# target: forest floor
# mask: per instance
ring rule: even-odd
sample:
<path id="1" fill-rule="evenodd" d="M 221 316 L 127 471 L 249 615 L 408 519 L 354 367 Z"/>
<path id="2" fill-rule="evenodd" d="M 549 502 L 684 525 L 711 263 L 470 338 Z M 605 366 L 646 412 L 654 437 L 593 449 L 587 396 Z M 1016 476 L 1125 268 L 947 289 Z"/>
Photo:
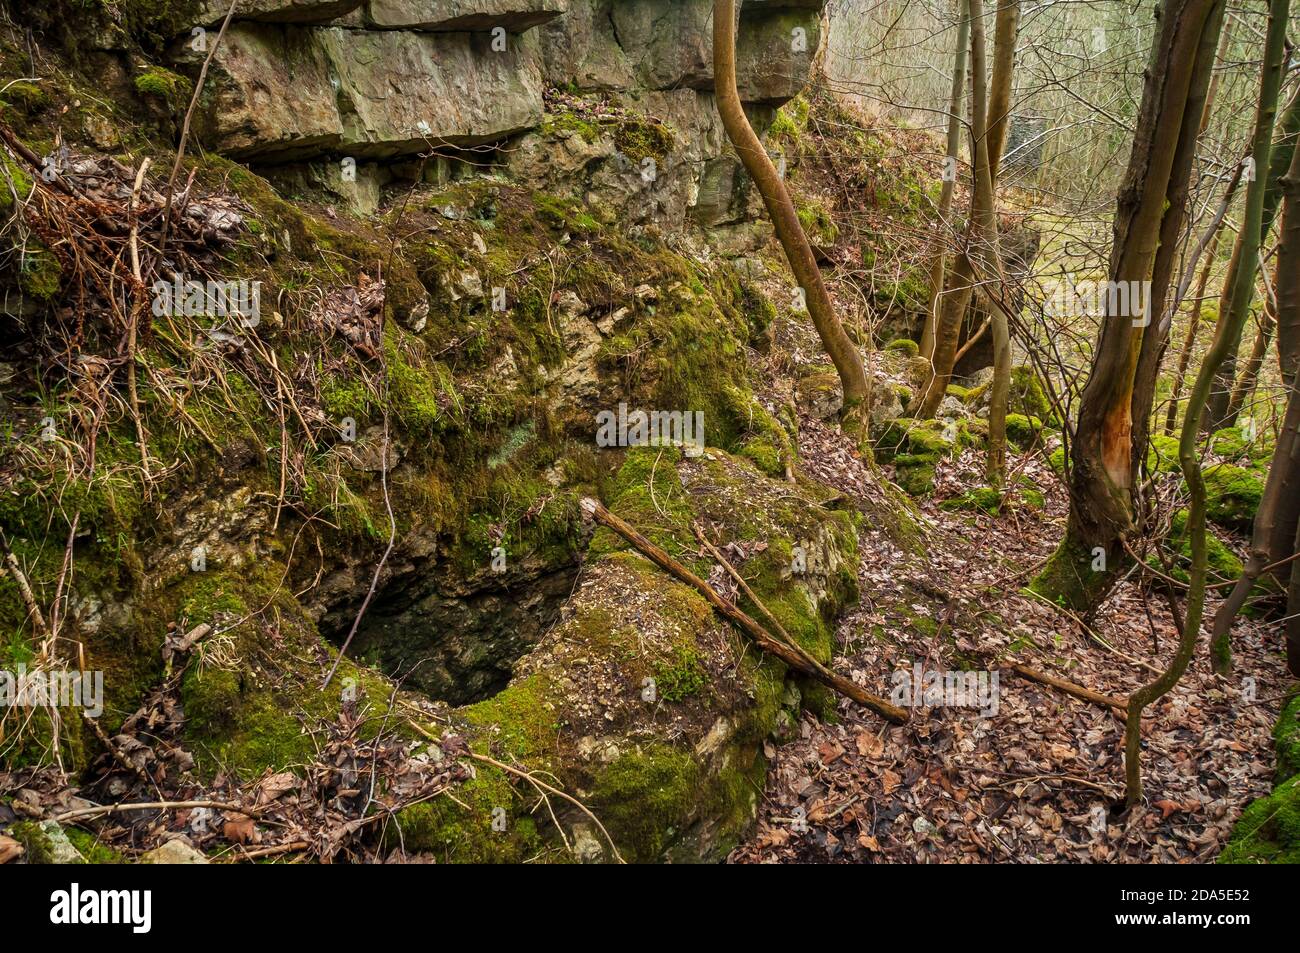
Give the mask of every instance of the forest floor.
<path id="1" fill-rule="evenodd" d="M 1028 454 L 1012 461 L 1047 496 L 1045 511 L 1014 510 L 995 516 L 942 509 L 937 501 L 980 483 L 981 454 L 970 451 L 940 466 L 935 497 L 920 504 L 926 532 L 923 556 L 901 551 L 883 532 L 864 523 L 860 543 L 860 603 L 841 620 L 835 669 L 888 697 L 892 672 L 922 663 L 926 669 L 955 670 L 988 653 L 1000 670 L 997 711 L 986 718 L 975 707 L 918 707 L 906 726 L 894 726 L 842 699 L 837 720 L 824 721 L 805 711 L 793 741 L 769 747 L 770 768 L 755 830 L 728 858 L 733 863 L 824 862 L 1209 862 L 1219 853 L 1244 805 L 1270 791 L 1274 767 L 1271 733 L 1288 683 L 1277 625 L 1241 618 L 1234 629 L 1235 671 L 1227 680 L 1210 672 L 1206 640 L 1178 688 L 1149 708 L 1143 723 L 1144 803 L 1124 818 L 1110 809 L 1124 794 L 1122 715 L 1017 676 L 1006 665 L 1014 660 L 1121 699 L 1164 666 L 1178 639 L 1166 597 L 1132 572 L 1086 625 L 1021 589 L 1060 541 L 1067 509 L 1065 488 L 1038 454 Z M 803 418 L 800 433 L 801 464 L 809 474 L 853 498 L 880 494 L 879 484 L 839 431 Z"/>

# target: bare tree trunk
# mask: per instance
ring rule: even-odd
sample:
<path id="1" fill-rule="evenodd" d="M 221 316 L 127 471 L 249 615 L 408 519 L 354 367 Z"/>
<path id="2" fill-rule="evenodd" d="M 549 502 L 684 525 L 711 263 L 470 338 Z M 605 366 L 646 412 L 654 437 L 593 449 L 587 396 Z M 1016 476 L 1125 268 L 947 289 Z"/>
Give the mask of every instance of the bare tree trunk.
<path id="1" fill-rule="evenodd" d="M 713 9 L 714 78 L 718 109 L 725 130 L 742 163 L 761 194 L 792 272 L 803 293 L 808 311 L 824 347 L 839 374 L 844 400 L 842 418 L 846 429 L 864 435 L 868 409 L 869 389 L 861 355 L 838 319 L 809 242 L 799 222 L 796 210 L 784 183 L 745 115 L 736 84 L 735 52 L 736 0 L 714 0 Z"/>
<path id="2" fill-rule="evenodd" d="M 1206 238 L 1210 245 L 1206 263 L 1200 274 L 1187 330 L 1180 353 L 1164 427 L 1164 434 L 1171 437 L 1176 425 L 1177 411 L 1193 348 L 1198 331 L 1208 282 L 1217 254 L 1222 234 L 1222 224 L 1240 182 L 1242 169 L 1239 165 L 1234 172 Z M 1198 129 L 1198 140 L 1208 128 L 1224 71 L 1220 70 L 1213 70 L 1208 86 Z M 1216 64 L 1224 64 L 1231 40 L 1233 21 L 1227 20 L 1223 27 L 1215 59 Z M 1170 328 L 1185 293 L 1189 278 L 1185 276 L 1169 309 Z M 1198 252 L 1189 265 L 1188 277 L 1194 267 Z"/>
<path id="3" fill-rule="evenodd" d="M 1271 344 L 1276 322 L 1271 306 L 1267 305 L 1260 319 L 1250 354 L 1242 371 L 1233 387 L 1229 400 L 1227 414 L 1229 425 L 1235 424 L 1256 386 L 1259 373 Z"/>
<path id="4" fill-rule="evenodd" d="M 998 135 L 1005 139 L 1019 17 L 1019 2 L 1008 2 L 1000 9 L 996 36 L 995 73 L 991 80 L 987 71 L 982 2 L 969 2 L 971 73 L 971 124 L 972 196 L 964 248 L 955 263 L 948 287 L 943 291 L 935 323 L 930 375 L 913 405 L 913 415 L 922 418 L 933 417 L 951 381 L 961 330 L 977 284 L 996 283 L 996 293 L 1006 284 L 1000 257 L 995 201 L 996 181 L 991 124 L 1000 119 L 1003 127 Z M 996 409 L 1000 390 L 1009 390 L 1010 366 L 1009 329 L 1001 352 L 1005 381 L 997 382 L 999 343 L 1003 336 L 995 315 L 992 320 L 995 357 L 995 377 L 990 393 L 994 406 L 990 413 L 990 480 L 994 479 L 1005 457 L 1005 401 L 1000 412 Z M 1001 294 L 986 294 L 994 313 L 1002 310 Z M 997 91 L 1002 105 L 990 102 L 990 89 Z"/>
<path id="5" fill-rule="evenodd" d="M 1216 613 L 1213 625 L 1212 651 L 1216 669 L 1225 672 L 1231 667 L 1230 633 L 1232 624 L 1265 567 L 1288 557 L 1289 542 L 1295 540 L 1300 477 L 1300 398 L 1294 388 L 1289 388 L 1283 425 L 1275 446 L 1263 495 L 1255 517 L 1249 554 L 1238 582 Z M 1278 251 L 1276 301 L 1280 321 L 1283 307 L 1300 310 L 1300 149 L 1291 149 L 1289 168 L 1279 179 L 1278 187 L 1284 197 L 1280 243 Z M 1288 662 L 1293 672 L 1300 671 L 1300 652 L 1288 639 Z M 1267 344 L 1259 345 L 1264 332 L 1262 327 L 1256 343 L 1257 352 L 1267 348 Z M 1296 314 L 1286 314 L 1287 320 L 1294 326 Z M 1295 572 L 1289 567 L 1288 576 Z"/>
<path id="6" fill-rule="evenodd" d="M 991 179 L 996 187 L 1009 127 L 1015 56 L 1021 13 L 1020 0 L 1001 0 L 996 11 L 994 51 L 987 116 L 987 138 Z"/>
<path id="7" fill-rule="evenodd" d="M 1287 169 L 1294 144 L 1295 125 L 1300 125 L 1300 93 L 1293 97 L 1278 126 L 1280 133 L 1277 145 L 1272 142 L 1285 55 L 1285 41 L 1276 47 L 1267 44 L 1261 71 L 1260 92 L 1250 158 L 1256 171 L 1254 180 L 1247 185 L 1245 213 L 1220 301 L 1220 322 L 1243 328 L 1255 293 L 1260 261 L 1260 250 L 1274 219 L 1281 199 L 1279 181 Z M 1232 424 L 1234 419 L 1229 413 L 1229 404 L 1236 374 L 1236 360 L 1240 339 L 1232 340 L 1213 387 L 1202 424 L 1203 432 L 1210 433 Z"/>
<path id="8" fill-rule="evenodd" d="M 1109 276 L 1112 289 L 1151 287 L 1146 314 L 1134 314 L 1133 297 L 1110 293 L 1087 384 L 1083 392 L 1072 452 L 1071 504 L 1065 539 L 1031 586 L 1035 591 L 1070 608 L 1086 611 L 1107 595 L 1124 561 L 1123 538 L 1132 529 L 1134 508 L 1134 407 L 1150 404 L 1150 397 L 1137 391 L 1139 363 L 1152 314 L 1162 308 L 1164 290 L 1157 300 L 1153 277 L 1162 238 L 1174 229 L 1166 228 L 1170 214 L 1182 221 L 1183 208 L 1175 208 L 1170 201 L 1186 195 L 1185 183 L 1176 182 L 1176 172 L 1189 158 L 1197 134 L 1224 11 L 1224 0 L 1162 0 L 1130 161 L 1118 198 Z M 1153 374 L 1142 385 L 1154 387 Z"/>
<path id="9" fill-rule="evenodd" d="M 1300 147 L 1293 153 L 1290 169 L 1281 182 L 1284 198 L 1277 253 L 1276 287 L 1277 335 L 1282 376 L 1288 399 L 1293 404 L 1300 403 L 1300 385 L 1295 372 L 1300 359 L 1300 170 Z M 1284 473 L 1274 476 L 1281 445 L 1279 441 L 1269 479 L 1278 481 L 1278 502 L 1268 546 L 1268 564 L 1278 563 L 1296 551 L 1295 534 L 1300 522 L 1300 463 L 1295 463 Z M 1300 675 L 1300 627 L 1293 617 L 1289 622 L 1288 661 L 1293 674 Z M 1295 571 L 1298 561 L 1276 572 L 1275 577 L 1284 588 L 1291 581 L 1294 590 L 1300 577 Z M 1300 608 L 1294 597 L 1288 603 L 1288 615 L 1294 616 Z"/>
<path id="10" fill-rule="evenodd" d="M 1267 176 L 1258 176 L 1248 184 L 1245 213 L 1238 239 L 1239 262 L 1231 287 L 1226 290 L 1213 344 L 1198 377 L 1183 428 L 1184 444 L 1191 443 L 1191 469 L 1184 459 L 1189 488 L 1200 491 L 1203 505 L 1204 488 L 1194 442 L 1201 416 L 1197 404 L 1207 404 L 1212 388 L 1223 382 L 1223 368 L 1241 336 L 1257 272 Z M 1221 675 L 1232 670 L 1229 632 L 1232 620 L 1268 558 L 1268 544 L 1278 503 L 1279 482 L 1290 465 L 1296 421 L 1289 409 L 1283 432 L 1277 444 L 1275 461 L 1284 464 L 1270 474 L 1259 515 L 1267 526 L 1255 528 L 1247 569 L 1216 619 L 1211 650 L 1212 668 Z M 1256 170 L 1270 167 L 1274 121 L 1282 73 L 1285 38 L 1290 0 L 1271 0 L 1252 150 Z M 1188 532 L 1192 534 L 1194 556 L 1196 544 L 1194 533 L 1204 536 L 1204 512 L 1198 529 L 1189 517 Z M 1188 596 L 1188 619 L 1192 614 L 1192 595 Z M 1180 457 L 1188 451 L 1180 447 Z M 1273 499 L 1267 497 L 1271 486 Z"/>
<path id="11" fill-rule="evenodd" d="M 1142 786 L 1140 764 L 1140 720 L 1143 709 L 1175 686 L 1190 663 L 1200 632 L 1205 599 L 1207 562 L 1206 539 L 1206 489 L 1200 463 L 1198 442 L 1200 418 L 1216 376 L 1224 363 L 1234 337 L 1240 337 L 1243 314 L 1235 320 L 1220 320 L 1214 339 L 1192 389 L 1181 433 L 1179 455 L 1190 496 L 1187 530 L 1192 552 L 1192 561 L 1184 624 L 1177 649 L 1168 669 L 1156 679 L 1130 695 L 1125 733 L 1127 805 L 1130 809 L 1141 800 Z M 1289 0 L 1272 0 L 1266 49 L 1265 72 L 1256 124 L 1255 144 L 1258 168 L 1267 165 L 1272 121 L 1269 111 L 1268 65 L 1274 52 L 1280 57 L 1286 30 Z M 1258 229 L 1258 200 L 1243 226 Z M 1263 138 L 1258 134 L 1265 121 L 1268 125 Z M 1276 86 L 1272 87 L 1273 107 L 1276 103 Z M 1263 162 L 1258 162 L 1262 150 Z"/>
<path id="12" fill-rule="evenodd" d="M 1180 351 L 1165 421 L 1164 434 L 1171 437 L 1175 428 L 1178 408 L 1192 352 L 1199 328 L 1209 279 L 1217 257 L 1222 233 L 1222 219 L 1216 224 L 1205 262 L 1200 272 L 1184 339 Z M 1225 194 L 1221 209 L 1225 211 L 1231 201 L 1239 176 L 1240 168 Z"/>
<path id="13" fill-rule="evenodd" d="M 990 389 L 989 434 L 986 477 L 990 485 L 1000 488 L 1005 470 L 1006 442 L 1006 417 L 1009 397 L 1011 366 L 1008 317 L 1002 303 L 1002 290 L 1005 284 L 1001 263 L 995 199 L 993 136 L 988 117 L 997 114 L 992 103 L 986 100 L 989 93 L 985 62 L 986 50 L 982 0 L 968 0 L 971 18 L 971 36 L 974 191 L 977 198 L 973 205 L 976 245 L 972 251 L 980 265 L 981 286 L 986 289 L 984 296 L 989 302 L 994 348 L 994 374 Z M 1018 21 L 1018 3 L 1006 3 L 999 12 L 998 37 L 1006 50 L 999 49 L 992 85 L 995 91 L 1001 90 L 1003 121 L 1009 101 L 1015 39 L 1015 27 Z M 1005 27 L 1002 10 L 1014 10 Z M 999 65 L 1005 75 L 997 75 Z"/>
<path id="14" fill-rule="evenodd" d="M 959 156 L 962 122 L 962 109 L 970 28 L 969 7 L 966 0 L 958 0 L 958 24 L 952 83 L 949 101 L 949 112 L 945 158 L 945 170 L 937 212 L 938 225 L 947 237 L 956 181 L 956 164 Z M 920 347 L 920 354 L 933 361 L 936 329 L 945 278 L 946 254 L 945 244 L 941 242 L 930 267 L 930 296 Z"/>
<path id="15" fill-rule="evenodd" d="M 1189 87 L 1183 120 L 1183 130 L 1171 169 L 1166 198 L 1167 211 L 1161 224 L 1160 237 L 1153 266 L 1148 301 L 1150 326 L 1143 330 L 1135 375 L 1130 416 L 1132 426 L 1130 459 L 1133 474 L 1140 473 L 1146 456 L 1157 384 L 1173 318 L 1173 310 L 1165 308 L 1180 249 L 1183 245 L 1186 214 L 1193 168 L 1200 136 L 1208 118 L 1210 76 L 1217 58 L 1218 30 L 1204 36 L 1198 55 L 1198 68 Z"/>

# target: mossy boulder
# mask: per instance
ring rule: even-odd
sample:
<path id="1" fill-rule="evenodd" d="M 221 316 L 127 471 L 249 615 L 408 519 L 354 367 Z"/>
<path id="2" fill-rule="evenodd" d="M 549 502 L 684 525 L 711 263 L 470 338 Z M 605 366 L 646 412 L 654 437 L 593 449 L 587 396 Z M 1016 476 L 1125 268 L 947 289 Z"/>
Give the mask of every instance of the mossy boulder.
<path id="1" fill-rule="evenodd" d="M 1006 418 L 1006 435 L 1009 442 L 1021 449 L 1027 449 L 1033 446 L 1041 436 L 1043 429 L 1043 422 L 1037 416 L 1029 416 L 1019 413 L 1009 413 Z"/>
<path id="2" fill-rule="evenodd" d="M 1277 786 L 1271 795 L 1257 800 L 1248 806 L 1234 827 L 1227 844 L 1217 861 L 1222 864 L 1300 864 L 1300 774 Z"/>
<path id="3" fill-rule="evenodd" d="M 1149 443 L 1145 458 L 1145 465 L 1148 473 L 1173 474 L 1182 472 L 1179 456 L 1179 442 L 1176 438 L 1159 434 L 1152 434 L 1149 438 Z"/>
<path id="4" fill-rule="evenodd" d="M 1012 369 L 1008 406 L 1010 412 L 1047 421 L 1052 418 L 1052 409 L 1039 379 L 1033 368 L 1026 365 L 1020 365 Z"/>
<path id="5" fill-rule="evenodd" d="M 898 418 L 888 422 L 878 434 L 874 446 L 878 461 L 893 464 L 895 473 L 894 482 L 914 497 L 928 494 L 933 488 L 935 469 L 940 460 L 952 454 L 962 441 L 962 428 L 956 421 L 946 422 L 939 420 L 917 420 L 910 418 Z"/>
<path id="6" fill-rule="evenodd" d="M 1264 433 L 1245 423 L 1237 426 L 1224 428 L 1216 431 L 1211 438 L 1211 451 L 1226 461 L 1241 463 L 1246 466 L 1267 464 L 1273 452 L 1273 440 Z"/>
<path id="7" fill-rule="evenodd" d="M 1188 583 L 1192 557 L 1190 539 L 1187 534 L 1188 511 L 1184 509 L 1175 513 L 1172 519 L 1167 551 L 1173 561 L 1167 573 L 1182 583 Z M 1220 538 L 1207 528 L 1206 540 L 1207 558 L 1207 579 L 1209 583 L 1226 582 L 1239 578 L 1243 567 L 1241 560 L 1224 543 Z M 1162 572 L 1166 571 L 1156 555 L 1152 554 L 1148 559 L 1149 565 Z"/>
<path id="8" fill-rule="evenodd" d="M 1226 463 L 1205 467 L 1203 472 L 1207 496 L 1207 515 L 1210 520 L 1224 527 L 1245 532 L 1249 532 L 1261 500 L 1264 486 L 1264 478 L 1258 471 Z"/>
<path id="9" fill-rule="evenodd" d="M 558 778 L 597 814 L 623 857 L 630 861 L 718 859 L 728 851 L 752 819 L 764 767 L 762 743 L 775 730 L 787 691 L 785 666 L 748 648 L 695 589 L 669 578 L 613 532 L 601 528 L 592 539 L 589 559 L 567 613 L 537 648 L 518 664 L 515 679 L 499 695 L 452 713 L 473 747 L 500 760 Z M 825 487 L 769 479 L 744 458 L 713 450 L 695 459 L 669 448 L 634 448 L 605 494 L 612 509 L 702 576 L 708 572 L 691 527 L 700 523 L 719 546 L 730 543 L 747 556 L 738 567 L 782 626 L 819 658 L 830 661 L 835 611 L 856 596 L 854 519 L 847 513 L 822 509 Z M 535 855 L 565 860 L 554 825 L 528 814 L 536 795 L 493 767 L 477 764 L 477 777 L 467 796 L 401 812 L 397 819 L 408 851 L 413 842 L 448 860 L 502 860 Z M 554 798 L 552 806 L 565 833 L 588 819 Z M 601 842 L 604 859 L 612 859 L 609 844 Z M 491 822 L 496 807 L 502 808 L 495 830 Z"/>
<path id="10" fill-rule="evenodd" d="M 1300 774 L 1300 691 L 1292 694 L 1283 709 L 1273 733 L 1277 758 L 1277 767 L 1276 782 L 1281 783 Z"/>

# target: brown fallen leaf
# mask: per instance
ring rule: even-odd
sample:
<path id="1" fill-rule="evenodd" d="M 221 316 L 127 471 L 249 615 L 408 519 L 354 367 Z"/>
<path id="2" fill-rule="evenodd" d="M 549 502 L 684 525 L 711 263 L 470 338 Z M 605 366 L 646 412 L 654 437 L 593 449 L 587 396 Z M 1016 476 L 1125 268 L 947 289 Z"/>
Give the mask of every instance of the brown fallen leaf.
<path id="1" fill-rule="evenodd" d="M 244 815 L 233 814 L 226 819 L 223 828 L 223 836 L 232 843 L 243 844 L 253 843 L 257 840 L 254 822 L 252 818 Z"/>
<path id="2" fill-rule="evenodd" d="M 19 842 L 14 839 L 4 835 L 0 835 L 0 864 L 5 864 L 22 856 L 24 852 L 24 848 Z"/>

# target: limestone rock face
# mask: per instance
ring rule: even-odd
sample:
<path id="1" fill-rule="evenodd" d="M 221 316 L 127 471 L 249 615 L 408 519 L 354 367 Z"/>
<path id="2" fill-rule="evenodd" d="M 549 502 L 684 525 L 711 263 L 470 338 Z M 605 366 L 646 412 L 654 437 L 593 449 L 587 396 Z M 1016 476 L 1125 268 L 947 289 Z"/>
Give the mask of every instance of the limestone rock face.
<path id="1" fill-rule="evenodd" d="M 654 90 L 686 89 L 713 90 L 711 0 L 572 0 L 568 14 L 543 29 L 543 42 L 548 82 L 558 85 L 574 84 L 581 89 L 628 89 L 639 87 Z M 779 105 L 796 95 L 806 81 L 819 40 L 819 14 L 825 0 L 774 1 L 744 4 L 737 41 L 737 80 L 741 98 L 747 102 Z"/>
<path id="2" fill-rule="evenodd" d="M 345 15 L 361 6 L 362 0 L 240 0 L 233 19 L 237 21 L 247 20 L 280 23 L 323 23 Z M 219 25 L 224 19 L 230 7 L 230 0 L 198 0 L 194 25 L 208 27 Z"/>
<path id="3" fill-rule="evenodd" d="M 283 161 L 329 153 L 366 158 L 389 158 L 426 150 L 431 142 L 468 146 L 501 138 L 538 124 L 542 114 L 541 68 L 535 39 L 511 36 L 502 51 L 494 50 L 490 34 L 442 34 L 401 31 L 364 31 L 245 23 L 231 27 L 213 62 L 199 132 L 210 147 L 232 157 L 262 161 Z"/>
<path id="4" fill-rule="evenodd" d="M 367 0 L 361 20 L 369 28 L 439 31 L 480 30 L 500 26 L 511 32 L 522 32 L 547 22 L 564 13 L 568 8 L 567 0 Z"/>

